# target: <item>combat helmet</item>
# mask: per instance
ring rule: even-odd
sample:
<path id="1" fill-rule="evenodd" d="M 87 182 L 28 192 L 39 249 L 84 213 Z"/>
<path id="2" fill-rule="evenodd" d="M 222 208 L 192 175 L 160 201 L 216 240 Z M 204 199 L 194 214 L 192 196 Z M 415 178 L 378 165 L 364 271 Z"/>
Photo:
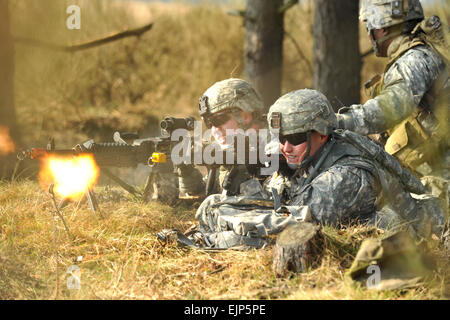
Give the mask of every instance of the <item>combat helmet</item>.
<path id="1" fill-rule="evenodd" d="M 306 134 L 306 139 L 307 145 L 306 156 L 298 168 L 300 169 L 309 165 L 313 159 L 310 153 L 311 149 L 311 133 L 315 131 L 323 135 L 331 135 L 337 125 L 337 119 L 329 101 L 323 94 L 315 90 L 309 89 L 303 89 L 288 93 L 280 98 L 270 107 L 268 117 L 268 122 L 272 137 L 279 133 L 279 140 L 283 142 L 283 136 L 287 136 L 301 134 Z"/>
<path id="2" fill-rule="evenodd" d="M 211 126 L 209 119 L 212 115 L 221 113 L 227 110 L 232 111 L 238 122 L 240 127 L 244 128 L 243 122 L 239 114 L 238 110 L 254 114 L 252 118 L 256 119 L 260 118 L 264 111 L 264 104 L 258 92 L 245 80 L 234 78 L 227 79 L 217 82 L 205 91 L 201 98 L 199 100 L 199 109 L 200 115 L 209 128 Z"/>
<path id="3" fill-rule="evenodd" d="M 385 41 L 411 31 L 418 22 L 424 19 L 424 15 L 422 7 L 419 0 L 361 0 L 360 5 L 360 20 L 366 23 L 366 27 L 370 35 L 374 29 L 379 29 L 397 26 L 396 30 L 391 31 L 388 35 L 374 41 L 373 42 L 373 49 L 376 55 L 380 57 L 379 45 Z"/>
<path id="4" fill-rule="evenodd" d="M 280 97 L 269 109 L 268 120 L 270 130 L 279 129 L 279 134 L 286 135 L 297 133 L 306 133 L 312 131 L 316 131 L 324 135 L 331 134 L 336 127 L 337 119 L 335 114 L 329 101 L 323 94 L 316 90 L 308 89 L 293 91 Z"/>
<path id="5" fill-rule="evenodd" d="M 369 32 L 374 29 L 386 28 L 403 23 L 407 21 L 416 20 L 423 20 L 424 16 L 423 9 L 419 0 L 360 0 L 360 6 L 359 19 L 367 24 L 366 25 Z"/>

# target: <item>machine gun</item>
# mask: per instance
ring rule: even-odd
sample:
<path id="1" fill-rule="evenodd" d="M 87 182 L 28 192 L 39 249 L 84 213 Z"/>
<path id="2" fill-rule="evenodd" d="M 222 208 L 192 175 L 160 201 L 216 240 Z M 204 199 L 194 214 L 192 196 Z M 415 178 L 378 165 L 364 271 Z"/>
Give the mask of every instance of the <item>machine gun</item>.
<path id="1" fill-rule="evenodd" d="M 195 119 L 191 117 L 183 118 L 166 117 L 160 122 L 161 132 L 161 136 L 142 139 L 139 140 L 138 134 L 129 133 L 121 134 L 118 132 L 114 133 L 113 138 L 114 142 L 106 142 L 96 143 L 91 139 L 70 149 L 55 150 L 55 144 L 53 139 L 50 140 L 46 148 L 34 148 L 22 152 L 18 154 L 19 161 L 26 158 L 33 159 L 40 159 L 46 156 L 52 155 L 59 156 L 78 156 L 84 154 L 91 154 L 99 167 L 135 167 L 139 164 L 151 164 L 160 162 L 164 162 L 165 155 L 169 153 L 171 149 L 176 142 L 171 141 L 171 132 L 177 129 L 182 129 L 193 130 L 194 123 Z M 128 142 L 133 141 L 133 143 Z"/>
<path id="2" fill-rule="evenodd" d="M 127 133 L 121 134 L 118 132 L 114 133 L 113 138 L 114 142 L 102 142 L 98 143 L 91 139 L 70 149 L 56 149 L 54 139 L 50 138 L 46 148 L 33 148 L 20 152 L 17 156 L 19 160 L 30 159 L 43 159 L 48 156 L 73 157 L 85 155 L 91 155 L 104 174 L 117 183 L 128 192 L 134 195 L 140 194 L 136 189 L 112 173 L 107 167 L 135 167 L 140 164 L 154 166 L 159 163 L 165 163 L 168 159 L 172 148 L 177 142 L 171 140 L 171 134 L 174 130 L 179 129 L 193 130 L 195 119 L 191 117 L 184 118 L 166 117 L 160 122 L 161 136 L 139 139 L 139 135 L 132 133 Z M 86 194 L 92 209 L 94 212 L 97 206 L 91 189 Z M 58 207 L 60 208 L 68 202 L 63 200 Z M 148 190 L 148 182 L 143 197 Z"/>
<path id="3" fill-rule="evenodd" d="M 56 149 L 55 144 L 53 139 L 50 140 L 46 148 L 34 148 L 24 151 L 17 155 L 20 160 L 27 158 L 32 159 L 41 159 L 49 155 L 60 156 L 78 156 L 86 154 L 92 155 L 101 171 L 131 194 L 135 195 L 139 194 L 134 187 L 130 185 L 109 171 L 107 167 L 135 167 L 139 164 L 149 165 L 153 167 L 152 171 L 148 179 L 142 196 L 146 199 L 149 195 L 153 176 L 157 173 L 160 167 L 172 171 L 176 169 L 171 158 L 171 154 L 173 147 L 180 142 L 171 140 L 172 132 L 178 129 L 184 129 L 190 131 L 194 129 L 195 119 L 191 117 L 183 118 L 165 117 L 160 123 L 161 136 L 139 139 L 138 134 L 127 133 L 121 134 L 118 132 L 114 133 L 113 138 L 114 142 L 103 142 L 97 143 L 92 139 L 77 145 L 71 149 Z M 257 150 L 250 147 L 248 137 L 246 137 L 243 155 L 233 154 L 231 161 L 226 164 L 231 165 L 240 163 L 244 164 L 249 168 L 249 172 L 255 171 L 264 165 L 259 162 L 252 164 L 249 163 L 251 149 L 258 154 Z M 212 193 L 213 187 L 216 180 L 216 170 L 221 164 L 210 163 L 206 163 L 202 157 L 201 163 L 195 163 L 195 165 L 205 166 L 208 170 L 208 175 L 205 192 L 206 196 Z M 231 159 L 226 150 L 216 149 L 215 153 L 222 152 L 222 159 Z M 191 153 L 191 159 L 195 159 L 195 147 L 191 140 L 191 149 L 187 151 Z M 202 143 L 201 153 L 205 146 Z M 236 144 L 234 149 L 238 150 Z"/>

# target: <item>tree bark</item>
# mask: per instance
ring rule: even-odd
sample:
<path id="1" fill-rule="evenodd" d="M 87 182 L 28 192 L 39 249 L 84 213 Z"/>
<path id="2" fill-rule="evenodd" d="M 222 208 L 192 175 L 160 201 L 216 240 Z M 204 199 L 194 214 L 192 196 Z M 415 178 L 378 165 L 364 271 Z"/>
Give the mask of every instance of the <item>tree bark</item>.
<path id="1" fill-rule="evenodd" d="M 273 271 L 279 276 L 283 276 L 290 272 L 294 272 L 298 273 L 305 272 L 309 266 L 310 267 L 319 262 L 323 251 L 323 236 L 320 231 L 320 227 L 307 222 L 300 222 L 286 228 L 278 237 L 273 252 Z"/>
<path id="2" fill-rule="evenodd" d="M 325 94 L 332 104 L 336 112 L 341 106 L 336 97 L 346 106 L 360 102 L 360 77 L 361 61 L 359 49 L 358 6 L 359 0 L 316 0 L 314 14 L 314 71 L 313 82 L 315 88 Z"/>
<path id="3" fill-rule="evenodd" d="M 10 137 L 7 138 L 3 137 L 1 141 L 11 138 L 16 146 L 20 143 L 20 136 L 19 129 L 17 125 L 16 116 L 14 105 L 14 51 L 13 40 L 11 35 L 10 26 L 9 11 L 8 0 L 0 0 L 0 86 L 0 126 L 4 137 L 8 131 Z M 6 154 L 0 150 L 0 178 L 10 178 L 13 172 L 15 161 L 15 157 L 11 150 Z"/>
<path id="4" fill-rule="evenodd" d="M 245 77 L 261 95 L 267 111 L 270 106 L 281 94 L 282 64 L 282 51 L 284 28 L 283 24 L 284 20 L 284 13 L 279 11 L 283 4 L 283 0 L 260 1 L 262 0 L 248 0 L 245 17 Z"/>

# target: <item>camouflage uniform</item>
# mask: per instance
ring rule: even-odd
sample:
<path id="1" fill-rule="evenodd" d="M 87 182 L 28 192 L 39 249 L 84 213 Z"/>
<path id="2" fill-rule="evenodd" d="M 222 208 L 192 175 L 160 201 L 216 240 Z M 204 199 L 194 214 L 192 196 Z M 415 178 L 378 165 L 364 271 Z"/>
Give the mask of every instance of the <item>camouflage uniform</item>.
<path id="1" fill-rule="evenodd" d="M 336 225 L 354 222 L 364 223 L 374 218 L 376 210 L 375 201 L 380 189 L 376 179 L 372 173 L 377 169 L 371 161 L 360 156 L 356 149 L 344 141 L 336 140 L 330 140 L 325 144 L 323 152 L 331 148 L 328 155 L 312 180 L 305 185 L 305 181 L 313 174 L 313 169 L 319 159 L 315 159 L 303 173 L 294 176 L 294 172 L 276 173 L 265 183 L 265 191 L 270 192 L 274 187 L 280 195 L 283 203 L 290 206 L 308 206 L 314 218 L 320 223 Z M 365 166 L 369 169 L 361 169 Z"/>
<path id="2" fill-rule="evenodd" d="M 260 121 L 262 115 L 264 111 L 264 106 L 260 96 L 252 86 L 247 82 L 240 79 L 231 78 L 217 82 L 212 86 L 208 88 L 199 100 L 200 114 L 209 129 L 211 127 L 210 118 L 216 114 L 225 111 L 231 111 L 241 129 L 246 130 L 253 124 L 245 125 L 239 113 L 241 111 L 252 113 L 254 121 Z M 240 184 L 252 178 L 253 173 L 249 172 L 245 165 L 220 165 L 216 170 L 216 178 L 214 189 L 215 193 L 221 193 L 225 184 L 228 195 L 235 195 L 240 193 Z M 204 194 L 205 189 L 205 182 L 206 178 L 201 178 L 202 176 L 198 169 L 191 165 L 183 166 L 178 169 L 180 192 L 192 195 Z M 261 122 L 263 128 L 266 122 Z"/>
<path id="3" fill-rule="evenodd" d="M 217 168 L 211 170 L 216 170 L 214 185 L 211 193 L 220 193 L 224 192 L 224 184 L 228 195 L 235 195 L 240 193 L 240 184 L 252 178 L 253 174 L 251 174 L 246 166 L 238 164 L 239 165 L 221 165 Z M 179 189 L 182 194 L 193 195 L 202 195 L 205 193 L 207 176 L 204 177 L 199 170 L 192 165 L 180 165 L 177 170 L 179 179 Z"/>
<path id="4" fill-rule="evenodd" d="M 298 169 L 282 168 L 265 182 L 263 187 L 258 190 L 257 186 L 245 196 L 235 197 L 224 197 L 216 194 L 208 197 L 197 210 L 196 217 L 200 223 L 200 228 L 214 246 L 221 247 L 240 244 L 250 246 L 267 244 L 267 235 L 279 233 L 287 225 L 302 220 L 313 220 L 323 224 L 338 225 L 355 223 L 378 223 L 377 206 L 383 195 L 403 217 L 406 221 L 413 221 L 413 232 L 421 236 L 428 236 L 432 232 L 440 232 L 443 224 L 443 212 L 438 210 L 430 215 L 427 206 L 420 207 L 409 192 L 423 193 L 423 185 L 391 156 L 369 139 L 348 131 L 333 131 L 337 121 L 328 100 L 318 91 L 304 89 L 287 94 L 276 101 L 270 109 L 268 117 L 271 130 L 281 130 L 280 134 L 286 135 L 301 132 L 316 131 L 331 138 L 311 158 L 307 165 Z M 275 210 L 269 208 L 274 201 Z"/>
<path id="5" fill-rule="evenodd" d="M 394 155 L 404 165 L 421 175 L 448 168 L 450 157 L 448 149 L 448 100 L 449 88 L 446 58 L 433 48 L 428 39 L 438 38 L 438 45 L 446 46 L 444 36 L 437 33 L 444 32 L 437 17 L 423 21 L 406 35 L 401 29 L 407 23 L 414 23 L 423 19 L 423 12 L 419 1 L 366 0 L 361 2 L 360 19 L 366 22 L 369 33 L 374 29 L 391 28 L 390 35 L 393 39 L 387 50 L 389 60 L 384 73 L 373 90 L 372 98 L 362 105 L 356 104 L 341 110 L 337 116 L 339 128 L 351 130 L 363 135 L 387 132 L 389 136 L 385 146 L 387 152 Z"/>

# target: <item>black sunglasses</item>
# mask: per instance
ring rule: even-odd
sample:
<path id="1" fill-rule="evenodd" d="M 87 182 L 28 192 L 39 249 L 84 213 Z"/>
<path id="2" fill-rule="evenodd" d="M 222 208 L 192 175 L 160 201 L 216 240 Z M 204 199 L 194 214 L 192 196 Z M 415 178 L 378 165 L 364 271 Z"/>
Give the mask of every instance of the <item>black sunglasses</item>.
<path id="1" fill-rule="evenodd" d="M 279 135 L 279 139 L 280 143 L 284 145 L 286 142 L 287 141 L 292 145 L 296 146 L 297 145 L 301 144 L 307 141 L 307 133 L 293 133 L 295 134 L 285 135 Z"/>
<path id="2" fill-rule="evenodd" d="M 220 114 L 216 115 L 212 115 L 208 117 L 208 126 L 211 127 L 211 126 L 218 127 L 224 124 L 230 120 L 231 118 L 231 112 L 227 112 Z"/>

